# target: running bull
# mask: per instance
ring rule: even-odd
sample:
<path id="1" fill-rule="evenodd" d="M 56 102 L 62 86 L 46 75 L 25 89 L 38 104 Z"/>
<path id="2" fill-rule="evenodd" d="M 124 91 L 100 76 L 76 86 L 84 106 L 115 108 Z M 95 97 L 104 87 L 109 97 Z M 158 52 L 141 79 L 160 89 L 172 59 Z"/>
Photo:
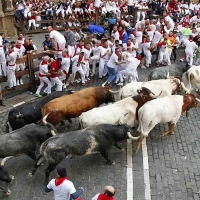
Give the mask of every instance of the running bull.
<path id="1" fill-rule="evenodd" d="M 131 97 L 126 98 L 111 105 L 106 106 L 92 109 L 92 110 L 82 113 L 79 117 L 79 121 L 82 129 L 83 128 L 89 127 L 91 126 L 101 124 L 110 124 L 117 125 L 118 123 L 122 124 L 125 123 L 130 126 L 134 128 L 134 120 L 137 119 L 137 113 L 140 107 L 144 105 L 146 102 L 154 99 L 160 96 L 162 92 L 161 93 L 156 95 L 149 90 L 149 89 L 142 87 L 142 90 L 138 90 L 138 95 Z"/>
<path id="2" fill-rule="evenodd" d="M 54 125 L 56 125 L 62 121 L 66 119 L 73 118 L 80 116 L 83 112 L 87 111 L 95 107 L 97 107 L 104 103 L 114 102 L 115 101 L 114 97 L 113 92 L 109 87 L 91 87 L 79 91 L 74 94 L 66 95 L 63 96 L 59 98 L 53 100 L 44 105 L 41 110 L 42 114 L 43 117 L 48 114 L 49 114 L 47 120 L 49 122 Z"/>
<path id="3" fill-rule="evenodd" d="M 149 133 L 155 126 L 156 125 L 160 123 L 167 123 L 168 121 L 169 130 L 161 134 L 161 136 L 165 136 L 169 134 L 173 134 L 173 131 L 175 126 L 182 114 L 186 111 L 186 115 L 188 111 L 189 113 L 189 109 L 193 107 L 197 107 L 200 100 L 195 97 L 195 95 L 191 94 L 185 94 L 184 96 L 178 95 L 174 95 L 165 97 L 161 99 L 156 99 L 146 103 L 144 106 L 139 109 L 138 114 L 139 126 L 137 130 L 137 131 L 139 135 L 138 137 L 132 137 L 133 140 L 138 140 L 137 146 L 135 152 L 137 152 L 140 148 L 142 142 L 144 138 L 148 136 Z"/>
<path id="4" fill-rule="evenodd" d="M 178 77 L 176 76 L 180 77 L 184 76 L 183 75 L 190 67 L 187 62 L 181 62 L 183 63 L 173 64 L 169 66 L 156 68 L 153 70 L 151 72 L 148 77 L 149 82 L 150 81 L 153 80 L 166 79 L 168 75 Z"/>
<path id="5" fill-rule="evenodd" d="M 162 91 L 162 94 L 158 97 L 160 98 L 171 95 L 171 94 L 175 94 L 182 90 L 182 88 L 187 91 L 189 90 L 185 87 L 183 82 L 181 78 L 180 77 L 172 78 L 168 77 L 168 79 L 154 80 L 146 82 L 132 82 L 126 85 L 119 90 L 119 98 L 122 99 L 132 96 L 133 96 L 137 95 L 137 91 L 141 89 L 143 87 L 145 87 L 152 91 L 153 93 L 158 94 Z"/>
<path id="6" fill-rule="evenodd" d="M 49 164 L 45 171 L 45 183 L 49 183 L 49 175 L 56 167 L 61 161 L 67 157 L 70 158 L 75 156 L 79 156 L 86 155 L 94 153 L 100 153 L 107 161 L 109 165 L 116 163 L 110 159 L 108 155 L 113 145 L 119 148 L 117 143 L 130 138 L 133 131 L 128 125 L 121 125 L 119 126 L 103 124 L 104 125 L 99 125 L 90 127 L 82 130 L 67 132 L 69 133 L 60 134 L 47 140 L 41 145 L 40 149 L 41 157 L 38 161 L 38 166 L 46 160 Z"/>
<path id="7" fill-rule="evenodd" d="M 1 164 L 6 162 L 10 158 L 24 154 L 36 161 L 36 151 L 39 150 L 40 145 L 46 140 L 53 136 L 55 136 L 56 130 L 52 124 L 46 122 L 46 118 L 47 116 L 46 115 L 43 119 L 43 124 L 44 122 L 45 126 L 42 126 L 34 124 L 30 124 L 23 127 L 17 130 L 13 131 L 8 134 L 2 135 L 0 139 L 0 158 L 3 158 L 1 162 Z M 34 166 L 32 173 L 36 170 Z M 37 166 L 36 163 L 35 166 Z"/>
<path id="8" fill-rule="evenodd" d="M 11 126 L 12 130 L 16 130 L 28 124 L 35 123 L 37 123 L 42 118 L 41 109 L 46 103 L 56 98 L 60 97 L 64 95 L 70 94 L 73 93 L 69 90 L 67 91 L 57 92 L 53 92 L 53 93 L 38 101 L 34 102 L 27 103 L 16 107 L 10 110 L 9 114 L 8 115 L 8 119 L 6 128 L 6 132 L 9 132 L 9 125 Z"/>

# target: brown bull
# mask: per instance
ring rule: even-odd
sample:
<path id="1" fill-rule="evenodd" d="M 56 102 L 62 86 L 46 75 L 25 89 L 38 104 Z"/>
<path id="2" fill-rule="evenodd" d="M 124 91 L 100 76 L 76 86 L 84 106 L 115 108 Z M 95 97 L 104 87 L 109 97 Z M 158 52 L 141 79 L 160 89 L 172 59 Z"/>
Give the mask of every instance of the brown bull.
<path id="1" fill-rule="evenodd" d="M 114 102 L 115 100 L 113 93 L 110 89 L 109 87 L 91 87 L 79 91 L 73 94 L 67 95 L 65 95 L 59 98 L 57 98 L 49 102 L 43 106 L 41 110 L 42 116 L 42 117 L 49 113 L 48 118 L 47 116 L 47 121 L 55 125 L 66 119 L 73 118 L 80 116 L 82 113 L 92 109 L 92 108 L 97 107 L 104 103 Z"/>

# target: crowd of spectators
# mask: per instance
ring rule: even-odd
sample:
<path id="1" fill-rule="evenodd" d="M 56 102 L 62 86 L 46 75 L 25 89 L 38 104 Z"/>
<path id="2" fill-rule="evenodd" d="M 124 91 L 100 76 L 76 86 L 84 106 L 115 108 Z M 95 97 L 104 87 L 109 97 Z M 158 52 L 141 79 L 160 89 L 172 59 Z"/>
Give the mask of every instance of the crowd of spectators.
<path id="1" fill-rule="evenodd" d="M 68 0 L 64 1 L 60 0 L 57 4 L 51 1 L 26 0 L 26 2 L 21 1 L 16 4 L 16 12 L 15 14 L 16 20 L 19 13 L 23 14 L 23 17 L 33 21 L 28 12 L 39 12 L 38 9 L 46 8 L 43 11 L 45 17 L 52 15 L 52 9 L 55 8 L 58 17 L 74 16 L 77 21 L 78 18 L 74 15 L 82 15 L 86 14 L 95 17 L 95 12 L 92 11 L 92 7 L 87 5 L 92 4 L 94 8 L 99 10 L 108 19 L 109 23 L 110 33 L 106 33 L 104 27 L 95 25 L 82 24 L 82 28 L 84 27 L 89 31 L 90 35 L 86 35 L 87 39 L 85 43 L 76 29 L 72 28 L 73 25 L 67 22 L 65 25 L 65 32 L 64 36 L 57 31 L 48 26 L 49 35 L 46 35 L 43 45 L 44 49 L 52 59 L 61 58 L 67 61 L 67 69 L 63 69 L 64 76 L 59 83 L 59 89 L 66 88 L 70 64 L 72 67 L 72 76 L 70 82 L 71 85 L 81 81 L 83 85 L 89 82 L 91 77 L 96 74 L 101 79 L 109 73 L 110 77 L 108 83 L 111 88 L 111 82 L 116 78 L 116 82 L 119 86 L 124 84 L 124 76 L 128 76 L 130 81 L 138 81 L 137 68 L 140 64 L 141 68 L 148 69 L 151 67 L 152 55 L 157 52 L 156 59 L 157 67 L 167 65 L 171 65 L 171 61 L 176 59 L 176 50 L 181 46 L 185 46 L 185 53 L 182 60 L 188 61 L 191 66 L 193 63 L 193 57 L 199 52 L 198 47 L 200 44 L 200 13 L 199 15 L 200 4 L 191 2 L 190 4 L 173 0 L 168 2 L 156 1 L 142 2 L 135 1 L 119 2 L 114 0 L 110 1 L 102 1 L 96 0 L 95 2 L 89 1 L 88 2 L 75 0 L 71 2 Z M 8 74 L 6 62 L 9 63 L 9 56 L 13 51 L 17 53 L 17 57 L 12 59 L 26 55 L 27 52 L 36 53 L 37 49 L 32 40 L 24 39 L 22 34 L 19 34 L 18 40 L 13 44 L 11 49 L 7 48 L 9 41 L 2 35 L 0 39 L 1 56 L 2 54 L 0 75 L 13 75 L 7 80 L 11 80 L 7 89 L 12 89 L 23 83 L 22 77 L 14 78 L 14 71 L 11 70 L 14 63 L 11 62 L 10 70 Z M 135 6 L 139 9 L 150 8 L 153 10 L 150 15 L 146 16 L 145 10 L 141 10 L 137 14 L 136 24 L 133 26 L 126 16 L 132 16 Z M 17 65 L 15 69 L 17 71 L 26 69 L 26 63 L 22 63 Z M 85 2 L 87 6 L 78 8 L 73 6 L 75 4 L 81 4 Z M 40 65 L 41 60 L 35 59 L 34 63 L 35 67 Z M 67 2 L 70 6 L 71 11 L 65 9 Z M 78 71 L 81 77 L 76 80 L 75 76 Z M 153 15 L 159 15 L 159 18 L 153 18 Z M 126 5 L 127 10 L 123 9 L 122 5 Z M 125 17 L 123 15 L 124 11 L 128 13 Z M 83 67 L 74 68 L 78 64 Z M 95 70 L 97 65 L 99 66 L 99 71 Z M 43 17 L 39 13 L 37 17 Z M 38 97 L 41 94 L 37 93 Z M 200 59 L 198 59 L 196 65 Z M 55 52 L 59 51 L 62 53 Z"/>

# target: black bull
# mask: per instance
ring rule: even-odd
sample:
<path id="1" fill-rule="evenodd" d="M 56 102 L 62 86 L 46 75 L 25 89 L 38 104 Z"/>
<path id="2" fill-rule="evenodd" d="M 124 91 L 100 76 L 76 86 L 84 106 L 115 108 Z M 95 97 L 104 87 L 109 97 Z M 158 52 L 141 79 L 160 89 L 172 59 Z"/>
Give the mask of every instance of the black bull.
<path id="1" fill-rule="evenodd" d="M 150 72 L 150 74 L 148 76 L 148 81 L 155 80 L 163 79 L 167 79 L 168 74 L 170 75 L 168 76 L 182 77 L 184 72 L 186 72 L 190 67 L 187 62 L 182 62 L 178 64 L 173 64 L 169 66 L 162 67 L 156 68 Z"/>
<path id="2" fill-rule="evenodd" d="M 42 118 L 41 109 L 45 104 L 54 99 L 68 94 L 72 94 L 71 90 L 67 90 L 69 91 L 55 92 L 54 92 L 51 94 L 42 99 L 35 102 L 31 102 L 18 106 L 17 107 L 10 110 L 8 116 L 8 118 L 6 126 L 6 131 L 8 134 L 9 130 L 9 125 L 11 126 L 12 130 L 16 130 L 28 124 L 35 123 L 37 123 Z"/>
<path id="3" fill-rule="evenodd" d="M 112 164 L 116 163 L 109 158 L 108 154 L 111 149 L 113 145 L 121 149 L 117 144 L 117 142 L 120 142 L 129 138 L 131 133 L 133 132 L 130 126 L 126 125 L 122 125 L 118 126 L 114 125 L 103 124 L 101 125 L 92 126 L 82 130 L 77 131 L 73 131 L 56 136 L 51 138 L 47 140 L 41 145 L 40 150 L 41 157 L 38 161 L 38 167 L 42 162 L 47 161 L 49 164 L 48 168 L 45 171 L 45 183 L 48 183 L 50 174 L 63 159 L 67 157 L 71 157 L 85 155 L 95 153 L 100 153 L 108 162 L 108 164 Z"/>

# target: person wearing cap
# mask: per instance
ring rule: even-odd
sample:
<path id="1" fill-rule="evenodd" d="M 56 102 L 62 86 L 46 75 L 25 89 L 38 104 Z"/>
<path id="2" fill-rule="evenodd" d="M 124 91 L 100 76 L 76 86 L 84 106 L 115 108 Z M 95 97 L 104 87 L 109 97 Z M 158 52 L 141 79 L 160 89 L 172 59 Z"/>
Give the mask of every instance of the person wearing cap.
<path id="1" fill-rule="evenodd" d="M 43 96 L 41 95 L 40 94 L 42 88 L 43 88 L 45 82 L 47 85 L 47 86 L 44 90 L 44 92 L 46 95 L 51 93 L 51 82 L 48 78 L 48 76 L 52 75 L 48 72 L 48 66 L 49 62 L 48 64 L 49 57 L 48 56 L 44 56 L 46 57 L 43 57 L 43 61 L 40 64 L 39 68 L 39 72 L 38 76 L 40 81 L 40 84 L 35 94 L 35 96 L 40 98 Z"/>
<path id="2" fill-rule="evenodd" d="M 114 200 L 115 190 L 112 186 L 105 186 L 104 191 L 105 192 L 97 194 L 90 200 Z"/>
<path id="3" fill-rule="evenodd" d="M 67 176 L 67 172 L 65 168 L 59 167 L 57 169 L 57 177 L 51 180 L 45 188 L 45 192 L 47 193 L 53 191 L 54 191 L 54 200 L 65 200 L 76 199 L 83 193 L 83 189 L 81 186 L 76 192 L 76 190 L 73 183 L 69 180 L 68 180 Z"/>
<path id="4" fill-rule="evenodd" d="M 45 35 L 45 41 L 42 43 L 44 50 L 51 50 L 52 49 L 52 45 L 49 35 Z"/>

